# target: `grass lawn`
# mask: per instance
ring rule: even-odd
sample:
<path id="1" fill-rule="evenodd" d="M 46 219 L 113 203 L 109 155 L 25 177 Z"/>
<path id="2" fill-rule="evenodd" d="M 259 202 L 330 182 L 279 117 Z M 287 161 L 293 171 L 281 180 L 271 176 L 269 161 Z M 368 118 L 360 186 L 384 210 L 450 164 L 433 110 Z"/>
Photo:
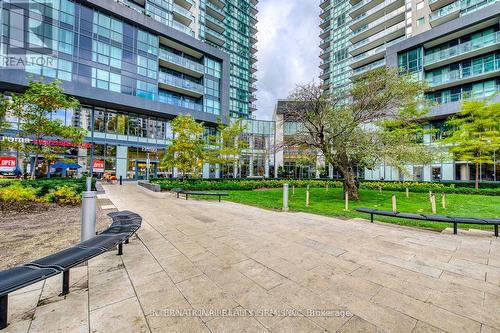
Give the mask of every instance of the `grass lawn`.
<path id="1" fill-rule="evenodd" d="M 344 210 L 344 200 L 342 188 L 331 188 L 327 191 L 323 188 L 311 188 L 310 193 L 310 207 L 305 207 L 306 188 L 296 188 L 294 196 L 290 188 L 289 211 L 307 212 L 322 215 L 349 218 L 358 217 L 369 218 L 369 215 L 356 212 L 352 209 L 361 207 L 392 210 L 391 195 L 396 194 L 398 211 L 406 212 L 431 214 L 431 206 L 427 193 L 410 193 L 408 200 L 404 192 L 382 192 L 371 190 L 360 190 L 360 201 L 349 203 L 349 211 Z M 437 214 L 442 215 L 472 217 L 481 217 L 500 218 L 500 197 L 490 196 L 451 194 L 446 194 L 446 209 L 441 208 L 441 193 L 436 194 Z M 229 193 L 229 197 L 223 197 L 224 200 L 270 209 L 280 210 L 282 206 L 282 189 L 271 189 L 269 190 L 239 191 L 221 191 Z M 375 216 L 377 221 L 442 230 L 448 227 L 452 227 L 452 224 L 391 218 Z M 493 230 L 493 226 L 469 225 L 458 225 L 464 229 L 471 228 Z"/>

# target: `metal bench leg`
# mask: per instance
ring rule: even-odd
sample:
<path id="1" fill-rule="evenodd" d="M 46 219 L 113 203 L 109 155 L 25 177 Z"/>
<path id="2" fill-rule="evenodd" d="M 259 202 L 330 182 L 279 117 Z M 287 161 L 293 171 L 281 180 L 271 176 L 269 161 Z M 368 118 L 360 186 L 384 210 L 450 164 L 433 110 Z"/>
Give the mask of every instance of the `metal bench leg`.
<path id="1" fill-rule="evenodd" d="M 185 194 L 185 199 L 188 200 L 188 194 Z"/>
<path id="2" fill-rule="evenodd" d="M 373 214 L 370 214 L 371 219 L 370 217 L 370 220 L 372 224 L 374 222 L 373 215 Z"/>
<path id="3" fill-rule="evenodd" d="M 59 296 L 63 296 L 69 294 L 70 278 L 70 271 L 68 270 L 63 272 L 62 292 Z"/>
<path id="4" fill-rule="evenodd" d="M 177 192 L 177 198 L 179 198 L 179 194 L 181 193 Z"/>
<path id="5" fill-rule="evenodd" d="M 123 253 L 123 245 L 124 244 L 120 243 L 118 245 L 118 251 L 117 255 L 122 255 Z"/>
<path id="6" fill-rule="evenodd" d="M 8 295 L 5 295 L 0 297 L 0 330 L 1 330 L 7 327 L 8 323 L 7 324 L 8 310 Z"/>
<path id="7" fill-rule="evenodd" d="M 124 244 L 129 244 L 129 238 L 126 239 Z"/>
<path id="8" fill-rule="evenodd" d="M 499 237 L 499 227 L 498 225 L 494 225 L 494 230 L 496 238 L 497 237 Z"/>
<path id="9" fill-rule="evenodd" d="M 219 202 L 221 202 L 221 196 L 219 196 Z"/>
<path id="10" fill-rule="evenodd" d="M 457 223 L 454 223 L 454 234 L 456 235 L 458 233 L 457 228 Z"/>

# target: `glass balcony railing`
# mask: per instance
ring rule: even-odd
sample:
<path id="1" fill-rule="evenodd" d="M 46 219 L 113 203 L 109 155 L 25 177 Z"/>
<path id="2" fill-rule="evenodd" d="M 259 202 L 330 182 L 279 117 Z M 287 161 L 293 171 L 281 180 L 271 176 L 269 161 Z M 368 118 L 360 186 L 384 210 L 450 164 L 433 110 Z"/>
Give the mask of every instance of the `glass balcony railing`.
<path id="1" fill-rule="evenodd" d="M 224 16 L 224 10 L 221 8 L 210 2 L 206 2 L 206 6 L 213 10 L 222 16 Z"/>
<path id="2" fill-rule="evenodd" d="M 386 62 L 386 58 L 379 60 L 370 64 L 366 66 L 361 67 L 354 70 L 353 71 L 353 75 L 355 75 L 355 76 L 363 74 L 373 69 L 380 67 L 385 66 Z"/>
<path id="3" fill-rule="evenodd" d="M 175 29 L 190 35 L 194 37 L 195 35 L 194 31 L 188 27 L 174 20 L 173 22 L 172 20 L 172 27 L 175 28 Z"/>
<path id="4" fill-rule="evenodd" d="M 496 32 L 491 34 L 485 35 L 479 38 L 442 50 L 425 56 L 424 64 L 429 65 L 441 61 L 473 51 L 500 43 L 500 32 Z"/>
<path id="5" fill-rule="evenodd" d="M 400 1 L 398 0 L 387 0 L 382 3 L 363 13 L 354 18 L 353 19 L 350 23 L 350 25 L 353 25 L 357 23 L 367 17 L 383 9 L 387 6 L 394 3 Z"/>
<path id="6" fill-rule="evenodd" d="M 405 22 L 401 22 L 397 24 L 392 26 L 391 27 L 371 36 L 364 39 L 353 44 L 350 49 L 353 50 L 370 43 L 371 42 L 378 40 L 398 30 L 406 28 L 405 27 Z"/>
<path id="7" fill-rule="evenodd" d="M 223 41 L 225 41 L 225 39 L 224 35 L 210 28 L 206 27 L 205 28 L 206 33 L 208 33 L 214 36 Z"/>
<path id="8" fill-rule="evenodd" d="M 173 6 L 173 10 L 179 14 L 191 20 L 192 22 L 194 19 L 194 17 L 192 13 L 188 10 L 182 7 L 177 4 L 174 3 Z"/>
<path id="9" fill-rule="evenodd" d="M 479 65 L 476 64 L 470 67 L 462 68 L 458 70 L 454 70 L 434 76 L 430 77 L 425 77 L 430 87 L 434 87 L 470 78 L 478 77 L 479 76 L 500 70 L 500 62 L 498 58 L 497 61 L 493 60 L 483 63 Z"/>
<path id="10" fill-rule="evenodd" d="M 202 95 L 203 95 L 204 91 L 204 87 L 200 84 L 173 75 L 165 72 L 159 72 L 159 82 L 162 83 L 172 86 L 198 93 Z"/>
<path id="11" fill-rule="evenodd" d="M 487 98 L 492 96 L 500 92 L 500 85 L 496 85 L 496 89 L 488 90 L 473 91 L 463 92 L 453 94 L 443 95 L 431 98 L 427 96 L 427 100 L 431 102 L 431 104 L 436 104 L 438 105 L 467 100 L 475 100 Z"/>
<path id="12" fill-rule="evenodd" d="M 191 70 L 202 74 L 204 73 L 204 66 L 201 64 L 173 53 L 169 51 L 162 49 L 160 49 L 159 54 L 159 58 L 175 64 L 180 66 Z"/>
<path id="13" fill-rule="evenodd" d="M 405 6 L 402 6 L 396 10 L 360 28 L 355 30 L 352 35 L 353 37 L 358 35 L 381 24 L 382 23 L 401 14 L 404 14 L 405 10 Z"/>
<path id="14" fill-rule="evenodd" d="M 399 42 L 405 39 L 406 37 L 404 36 L 399 38 L 398 38 L 388 43 L 383 44 L 378 47 L 366 52 L 360 54 L 356 56 L 351 59 L 351 63 L 353 63 L 364 59 L 379 53 L 386 50 L 386 48 Z"/>
<path id="15" fill-rule="evenodd" d="M 460 10 L 461 6 L 461 1 L 458 1 L 451 4 L 441 8 L 438 10 L 430 14 L 430 21 L 433 21 L 440 18 L 448 15 L 455 11 Z"/>
<path id="16" fill-rule="evenodd" d="M 206 20 L 211 22 L 216 25 L 222 27 L 224 30 L 224 23 L 220 20 L 211 16 L 212 15 L 206 15 L 205 18 Z"/>

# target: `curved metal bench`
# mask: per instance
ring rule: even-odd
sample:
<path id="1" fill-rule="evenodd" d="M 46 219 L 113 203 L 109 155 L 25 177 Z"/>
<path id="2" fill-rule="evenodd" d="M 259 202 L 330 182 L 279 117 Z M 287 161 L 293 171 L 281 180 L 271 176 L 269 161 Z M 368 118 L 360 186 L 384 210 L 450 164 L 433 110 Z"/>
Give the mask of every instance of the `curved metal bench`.
<path id="1" fill-rule="evenodd" d="M 454 234 L 458 234 L 457 225 L 460 224 L 493 225 L 494 227 L 494 233 L 496 237 L 499 237 L 499 232 L 500 218 L 484 218 L 462 217 L 442 216 L 438 215 L 424 214 L 420 214 L 400 212 L 394 212 L 390 211 L 373 209 L 369 208 L 358 208 L 354 211 L 370 214 L 370 220 L 373 224 L 373 216 L 375 215 L 399 218 L 403 218 L 417 220 L 438 222 L 451 223 L 453 224 Z"/>
<path id="2" fill-rule="evenodd" d="M 75 246 L 18 267 L 11 268 L 0 272 L 0 330 L 7 327 L 8 307 L 8 295 L 13 292 L 35 283 L 59 274 L 63 273 L 62 291 L 61 295 L 65 295 L 69 293 L 70 269 L 114 248 L 118 247 L 118 255 L 122 255 L 123 251 L 122 244 L 127 243 L 129 238 L 141 227 L 142 219 L 138 214 L 127 211 L 122 211 L 107 214 L 112 218 L 112 223 L 108 228 L 98 235 Z"/>

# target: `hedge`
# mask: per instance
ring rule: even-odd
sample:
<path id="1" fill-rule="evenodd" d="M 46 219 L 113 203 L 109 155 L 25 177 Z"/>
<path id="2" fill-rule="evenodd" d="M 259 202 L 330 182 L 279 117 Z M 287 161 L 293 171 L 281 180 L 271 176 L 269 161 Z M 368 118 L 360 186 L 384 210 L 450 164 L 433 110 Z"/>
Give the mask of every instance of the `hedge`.
<path id="1" fill-rule="evenodd" d="M 327 187 L 327 183 L 330 188 L 343 188 L 342 182 L 338 180 L 314 180 L 278 179 L 240 179 L 225 179 L 216 181 L 201 179 L 191 179 L 182 181 L 178 179 L 152 179 L 151 182 L 159 185 L 164 192 L 176 188 L 183 188 L 187 190 L 202 190 L 206 191 L 229 190 L 250 190 L 270 188 L 280 188 L 286 183 L 297 188 L 309 186 L 312 187 Z M 398 182 L 376 181 L 360 181 L 360 189 L 366 189 L 390 191 L 405 191 L 407 187 L 411 192 L 423 193 L 428 191 L 449 193 L 464 194 L 500 195 L 500 188 L 480 188 L 477 192 L 474 188 L 468 187 L 458 187 L 454 184 L 423 182 Z"/>

